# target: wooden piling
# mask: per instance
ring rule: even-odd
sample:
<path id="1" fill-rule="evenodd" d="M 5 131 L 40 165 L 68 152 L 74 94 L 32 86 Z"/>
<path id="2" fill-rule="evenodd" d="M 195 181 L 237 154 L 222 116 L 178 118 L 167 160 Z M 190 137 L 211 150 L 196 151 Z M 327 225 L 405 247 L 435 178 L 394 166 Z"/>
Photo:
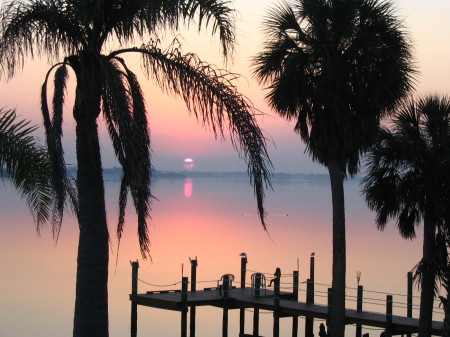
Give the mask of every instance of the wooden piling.
<path id="1" fill-rule="evenodd" d="M 131 301 L 131 334 L 130 332 L 131 337 L 137 337 L 137 303 L 133 301 Z M 130 262 L 132 269 L 132 294 L 135 295 L 137 294 L 138 286 L 138 274 L 139 264 L 137 259 L 135 262 Z"/>
<path id="2" fill-rule="evenodd" d="M 222 333 L 222 337 L 228 337 L 228 308 L 225 306 L 224 305 L 223 312 L 223 316 Z"/>
<path id="3" fill-rule="evenodd" d="M 254 308 L 253 321 L 253 336 L 259 336 L 259 310 L 258 308 Z M 262 274 L 256 274 L 255 277 L 255 284 L 251 286 L 254 286 L 254 296 L 260 296 L 261 292 L 261 290 Z"/>
<path id="4" fill-rule="evenodd" d="M 314 303 L 314 291 L 315 285 L 314 287 L 315 281 L 315 259 L 314 252 L 310 258 L 310 278 L 309 278 L 311 282 L 311 296 L 312 300 L 311 303 Z"/>
<path id="5" fill-rule="evenodd" d="M 247 287 L 246 286 L 246 272 L 247 258 L 245 253 L 244 252 L 241 256 L 241 283 L 240 287 L 243 288 Z M 241 307 L 240 312 L 240 321 L 239 334 L 242 335 L 245 333 L 245 309 Z"/>
<path id="6" fill-rule="evenodd" d="M 274 308 L 273 315 L 274 319 L 273 330 L 273 337 L 279 337 L 279 320 L 280 316 L 279 312 L 280 300 L 280 279 L 281 278 L 277 277 L 274 280 Z"/>
<path id="7" fill-rule="evenodd" d="M 299 286 L 299 272 L 297 271 L 293 271 L 293 299 L 294 301 L 298 301 Z M 292 329 L 292 337 L 297 337 L 298 335 L 298 316 L 293 316 Z"/>
<path id="8" fill-rule="evenodd" d="M 412 318 L 413 304 L 413 277 L 412 272 L 408 272 L 407 275 L 407 317 Z"/>
<path id="9" fill-rule="evenodd" d="M 315 257 L 313 252 L 310 257 L 310 277 L 307 281 L 307 295 L 306 302 L 312 304 L 314 304 L 314 290 L 315 268 Z M 305 337 L 312 337 L 314 336 L 313 332 L 314 318 L 312 317 L 306 317 L 305 322 Z"/>
<path id="10" fill-rule="evenodd" d="M 313 283 L 311 279 L 307 279 L 307 280 L 306 303 L 311 304 L 315 303 L 314 302 L 313 287 Z M 305 320 L 305 337 L 313 337 L 313 325 L 314 321 L 313 317 L 306 317 Z M 313 257 L 311 257 L 312 262 L 313 261 Z"/>
<path id="11" fill-rule="evenodd" d="M 357 290 L 357 311 L 360 312 L 362 311 L 363 297 L 363 286 L 358 285 Z M 356 337 L 362 337 L 362 326 L 361 324 L 357 324 L 356 327 Z"/>
<path id="12" fill-rule="evenodd" d="M 187 337 L 187 311 L 188 313 L 187 302 L 188 282 L 188 277 L 182 277 L 182 281 L 181 300 L 181 337 Z"/>
<path id="13" fill-rule="evenodd" d="M 412 272 L 408 272 L 407 275 L 407 317 L 412 318 L 413 306 L 413 277 Z M 408 332 L 407 337 L 411 337 L 411 333 L 409 333 Z"/>
<path id="14" fill-rule="evenodd" d="M 332 301 L 332 288 L 328 288 L 327 293 L 328 296 L 327 301 L 327 320 L 326 322 L 328 327 L 329 323 L 331 311 Z"/>
<path id="15" fill-rule="evenodd" d="M 386 298 L 386 332 L 386 337 L 392 337 L 392 330 L 391 328 L 392 324 L 393 304 L 393 299 L 392 295 L 387 295 Z"/>
<path id="16" fill-rule="evenodd" d="M 241 288 L 245 288 L 246 274 L 247 257 L 246 256 L 242 256 L 241 259 Z"/>
<path id="17" fill-rule="evenodd" d="M 190 259 L 191 267 L 191 290 L 192 292 L 196 292 L 196 274 L 198 264 L 197 257 L 194 259 Z M 190 330 L 189 328 L 190 333 L 190 337 L 195 337 L 196 332 L 196 307 L 192 305 L 190 312 Z"/>
<path id="18" fill-rule="evenodd" d="M 223 298 L 225 299 L 225 303 L 223 307 L 223 316 L 222 333 L 222 337 L 227 337 L 228 335 L 228 309 L 226 301 L 228 300 L 230 291 L 231 291 L 230 284 L 230 275 L 226 273 L 223 277 L 223 285 L 222 283 L 223 291 Z"/>

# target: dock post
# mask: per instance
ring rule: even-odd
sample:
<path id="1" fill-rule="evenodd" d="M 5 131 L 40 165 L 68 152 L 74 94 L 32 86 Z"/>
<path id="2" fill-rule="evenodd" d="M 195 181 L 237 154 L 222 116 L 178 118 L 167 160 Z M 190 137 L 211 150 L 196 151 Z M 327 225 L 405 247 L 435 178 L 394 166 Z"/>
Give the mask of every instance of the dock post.
<path id="1" fill-rule="evenodd" d="M 408 272 L 407 275 L 407 316 L 408 318 L 412 318 L 413 304 L 413 277 L 412 272 Z M 408 332 L 407 337 L 411 337 L 411 333 L 409 333 Z"/>
<path id="2" fill-rule="evenodd" d="M 313 295 L 314 290 L 313 286 L 313 282 L 311 279 L 307 279 L 306 304 L 313 304 L 314 302 L 314 293 Z M 313 317 L 307 317 L 309 316 L 305 317 L 305 337 L 313 337 L 313 325 L 314 321 Z M 313 257 L 311 257 L 312 264 L 314 262 Z M 310 270 L 313 270 L 313 266 L 312 269 Z"/>
<path id="3" fill-rule="evenodd" d="M 312 253 L 310 257 L 310 278 L 309 278 L 311 282 L 311 295 L 310 293 L 311 299 L 311 303 L 314 303 L 315 277 L 315 253 Z"/>
<path id="4" fill-rule="evenodd" d="M 181 311 L 182 315 L 181 320 L 181 337 L 187 337 L 187 314 L 188 310 L 187 305 L 187 301 L 188 281 L 188 277 L 182 277 L 182 281 L 181 302 L 181 307 L 182 305 Z"/>
<path id="5" fill-rule="evenodd" d="M 387 295 L 386 300 L 386 337 L 392 337 L 392 331 L 391 327 L 392 325 L 393 303 L 393 299 L 392 295 Z"/>
<path id="6" fill-rule="evenodd" d="M 293 271 L 293 299 L 294 301 L 298 301 L 299 283 L 299 271 Z M 298 316 L 293 316 L 292 335 L 292 337 L 297 337 L 298 335 Z"/>
<path id="7" fill-rule="evenodd" d="M 259 310 L 258 308 L 254 308 L 253 323 L 253 336 L 259 336 Z M 254 288 L 255 292 L 255 296 L 260 296 L 261 281 L 261 274 L 257 274 L 256 276 L 255 274 L 255 283 Z"/>
<path id="8" fill-rule="evenodd" d="M 279 311 L 280 299 L 280 278 L 278 277 L 274 279 L 274 310 L 273 315 L 274 319 L 273 330 L 273 337 L 279 337 L 279 321 L 280 315 Z"/>
<path id="9" fill-rule="evenodd" d="M 230 276 L 231 275 L 227 274 L 223 276 L 223 296 L 224 300 L 223 313 L 222 337 L 227 337 L 228 335 L 228 309 L 227 304 L 229 296 L 229 292 L 231 291 L 230 287 Z"/>
<path id="10" fill-rule="evenodd" d="M 247 257 L 245 253 L 242 253 L 241 256 L 241 288 L 245 288 L 246 274 L 246 269 L 247 261 L 248 263 Z"/>
<path id="11" fill-rule="evenodd" d="M 241 253 L 241 283 L 240 287 L 245 289 L 246 285 L 245 286 L 246 279 L 246 273 L 247 257 L 245 253 Z M 245 308 L 240 308 L 240 321 L 239 336 L 244 335 L 245 331 Z"/>
<path id="12" fill-rule="evenodd" d="M 222 337 L 227 337 L 228 335 L 228 309 L 225 303 L 223 310 L 223 322 L 222 333 Z"/>
<path id="13" fill-rule="evenodd" d="M 131 334 L 130 332 L 131 337 L 137 337 L 137 305 L 138 304 L 133 301 L 131 303 Z M 130 262 L 132 269 L 132 294 L 135 295 L 137 294 L 138 280 L 138 274 L 139 264 L 137 259 L 135 262 Z"/>
<path id="14" fill-rule="evenodd" d="M 329 325 L 329 321 L 330 317 L 332 302 L 332 292 L 333 292 L 332 288 L 328 288 L 327 293 L 328 297 L 327 302 L 327 321 L 326 319 L 327 326 Z"/>
<path id="15" fill-rule="evenodd" d="M 360 312 L 362 311 L 363 297 L 363 286 L 358 285 L 357 290 L 357 311 Z M 356 337 L 362 337 L 362 326 L 361 324 L 357 324 L 356 327 Z"/>
<path id="16" fill-rule="evenodd" d="M 198 264 L 198 262 L 197 257 L 194 259 L 190 259 L 191 267 L 191 292 L 195 292 L 196 290 L 196 272 Z M 192 305 L 190 312 L 190 337 L 195 337 L 196 323 L 196 307 Z"/>

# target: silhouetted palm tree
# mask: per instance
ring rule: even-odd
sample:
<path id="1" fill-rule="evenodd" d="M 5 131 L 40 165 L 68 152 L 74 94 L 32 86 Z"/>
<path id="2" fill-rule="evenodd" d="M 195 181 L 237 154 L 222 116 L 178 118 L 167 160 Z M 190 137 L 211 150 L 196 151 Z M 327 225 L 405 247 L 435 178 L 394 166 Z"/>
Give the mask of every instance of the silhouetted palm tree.
<path id="1" fill-rule="evenodd" d="M 36 228 L 38 233 L 47 222 L 51 222 L 54 236 L 57 237 L 59 230 L 59 213 L 56 207 L 52 184 L 50 168 L 51 168 L 47 152 L 36 140 L 32 134 L 38 127 L 30 125 L 30 121 L 23 119 L 18 120 L 15 110 L 7 110 L 0 107 L 0 176 L 4 175 L 10 179 L 14 187 L 18 189 L 24 199 L 25 198 L 36 224 Z M 76 199 L 73 188 L 71 193 L 76 209 Z M 67 186 L 71 187 L 69 182 Z"/>
<path id="2" fill-rule="evenodd" d="M 404 238 L 413 238 L 416 234 L 416 228 L 422 220 L 424 229 L 423 258 L 415 268 L 415 276 L 421 284 L 421 296 L 419 336 L 430 336 L 434 298 L 439 267 L 447 265 L 446 247 L 443 254 L 439 254 L 445 245 L 439 243 L 437 232 L 445 233 L 444 221 L 448 212 L 450 188 L 450 101 L 449 97 L 427 96 L 416 101 L 410 100 L 405 102 L 392 120 L 391 130 L 385 127 L 381 129 L 378 140 L 369 154 L 367 160 L 368 172 L 362 183 L 366 200 L 370 208 L 377 212 L 376 222 L 379 229 L 383 229 L 389 219 L 396 219 L 399 231 Z"/>
<path id="3" fill-rule="evenodd" d="M 410 90 L 413 73 L 410 46 L 399 20 L 395 17 L 391 3 L 387 1 L 361 0 L 294 0 L 284 2 L 270 10 L 264 24 L 263 32 L 267 37 L 263 51 L 254 59 L 256 79 L 269 87 L 267 98 L 271 106 L 280 115 L 288 120 L 295 120 L 295 131 L 299 133 L 313 160 L 327 167 L 330 174 L 333 210 L 333 294 L 330 324 L 331 336 L 336 337 L 343 336 L 345 327 L 345 289 L 346 253 L 344 194 L 343 181 L 347 174 L 353 177 L 358 171 L 360 157 L 370 146 L 376 133 L 380 118 L 394 108 L 399 100 Z"/>
<path id="4" fill-rule="evenodd" d="M 70 68 L 76 75 L 76 91 L 73 115 L 76 123 L 77 187 L 79 198 L 79 225 L 80 229 L 74 326 L 74 336 L 108 336 L 108 305 L 107 296 L 109 236 L 106 220 L 102 171 L 97 125 L 97 120 L 102 112 L 117 157 L 123 169 L 119 200 L 119 220 L 117 230 L 119 241 L 123 230 L 125 206 L 129 191 L 138 215 L 138 232 L 141 251 L 145 258 L 149 252 L 149 239 L 147 229 L 152 197 L 150 186 L 151 178 L 150 138 L 148 133 L 145 103 L 138 80 L 121 56 L 125 54 L 140 54 L 147 74 L 164 90 L 184 98 L 188 108 L 203 124 L 210 127 L 217 136 L 221 136 L 225 127 L 229 127 L 233 144 L 248 163 L 248 170 L 257 200 L 260 217 L 264 226 L 264 188 L 269 185 L 270 162 L 266 152 L 265 140 L 254 118 L 252 105 L 238 92 L 232 82 L 235 76 L 204 63 L 194 54 L 182 55 L 177 41 L 164 51 L 159 46 L 157 33 L 166 28 L 173 32 L 182 23 L 191 23 L 197 21 L 199 28 L 206 26 L 219 35 L 224 56 L 228 55 L 234 44 L 234 13 L 226 0 L 83 0 L 35 0 L 31 1 L 5 1 L 1 11 L 0 63 L 3 69 L 10 77 L 23 65 L 27 56 L 46 55 L 49 61 L 60 61 L 49 70 L 42 89 L 42 109 L 47 136 L 47 142 L 57 181 L 62 181 L 65 175 L 64 159 L 61 144 L 61 127 L 66 84 Z M 47 80 L 54 70 L 53 111 L 51 115 L 47 103 Z M 136 48 L 124 48 L 130 43 L 149 36 L 149 42 Z M 61 207 L 64 203 L 64 193 L 60 185 L 56 185 Z M 104 52 L 116 42 L 123 48 L 109 53 Z"/>

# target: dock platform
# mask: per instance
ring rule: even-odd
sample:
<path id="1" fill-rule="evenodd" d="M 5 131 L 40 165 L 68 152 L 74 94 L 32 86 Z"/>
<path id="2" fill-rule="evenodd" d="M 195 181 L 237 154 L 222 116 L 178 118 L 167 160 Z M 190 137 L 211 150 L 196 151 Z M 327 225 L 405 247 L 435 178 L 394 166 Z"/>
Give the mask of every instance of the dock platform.
<path id="1" fill-rule="evenodd" d="M 223 309 L 222 337 L 228 337 L 228 310 L 240 309 L 240 319 L 239 336 L 259 336 L 259 318 L 260 310 L 268 311 L 273 313 L 273 337 L 279 337 L 279 318 L 292 317 L 292 336 L 297 336 L 298 330 L 298 317 L 305 317 L 305 336 L 313 336 L 313 319 L 329 320 L 330 314 L 332 288 L 328 288 L 328 301 L 326 305 L 314 303 L 314 256 L 311 257 L 310 278 L 303 282 L 299 282 L 299 271 L 283 275 L 279 273 L 270 283 L 274 282 L 273 290 L 267 289 L 265 273 L 253 272 L 250 285 L 246 283 L 247 260 L 245 255 L 241 260 L 241 275 L 240 282 L 236 282 L 233 274 L 224 274 L 217 282 L 217 287 L 207 288 L 197 290 L 197 280 L 196 276 L 197 260 L 191 260 L 191 281 L 186 277 L 182 277 L 181 289 L 157 291 L 148 291 L 144 293 L 138 293 L 137 288 L 139 263 L 132 261 L 132 291 L 130 295 L 131 307 L 131 337 L 137 337 L 137 306 L 144 306 L 167 310 L 179 311 L 181 315 L 181 337 L 187 337 L 187 315 L 190 311 L 190 337 L 195 336 L 196 307 L 211 306 Z M 380 313 L 363 310 L 363 287 L 358 284 L 357 309 L 345 308 L 345 314 L 346 324 L 356 324 L 356 337 L 362 337 L 362 326 L 384 329 L 386 337 L 401 335 L 411 336 L 412 333 L 417 333 L 419 328 L 419 318 L 412 318 L 412 293 L 413 285 L 411 272 L 408 273 L 407 316 L 393 315 L 393 298 L 392 294 L 386 294 L 385 313 Z M 253 335 L 245 334 L 245 311 L 248 307 L 253 309 Z M 441 336 L 443 323 L 439 321 L 432 321 L 432 335 Z M 299 301 L 299 283 L 306 283 L 306 302 Z M 281 290 L 281 276 L 292 276 L 292 286 L 286 287 L 285 281 Z"/>
<path id="2" fill-rule="evenodd" d="M 255 296 L 254 291 L 250 288 L 235 288 L 230 291 L 228 298 L 221 297 L 216 290 L 187 291 L 187 307 L 207 306 L 211 306 L 230 309 L 251 308 L 271 311 L 275 310 L 273 291 L 267 290 L 266 296 Z M 175 291 L 151 292 L 147 294 L 140 294 L 130 295 L 130 300 L 135 304 L 162 309 L 181 311 L 183 306 L 181 290 Z M 283 298 L 289 298 L 291 293 L 281 293 L 278 312 L 281 317 L 300 316 L 327 319 L 328 315 L 328 306 L 295 301 Z M 346 309 L 346 314 L 347 324 L 358 324 L 375 327 L 383 328 L 387 328 L 387 320 L 384 314 Z M 392 331 L 392 335 L 411 333 L 417 333 L 419 324 L 419 320 L 414 318 L 392 315 L 392 323 L 390 324 Z M 433 335 L 441 335 L 442 323 L 434 321 L 432 328 Z"/>

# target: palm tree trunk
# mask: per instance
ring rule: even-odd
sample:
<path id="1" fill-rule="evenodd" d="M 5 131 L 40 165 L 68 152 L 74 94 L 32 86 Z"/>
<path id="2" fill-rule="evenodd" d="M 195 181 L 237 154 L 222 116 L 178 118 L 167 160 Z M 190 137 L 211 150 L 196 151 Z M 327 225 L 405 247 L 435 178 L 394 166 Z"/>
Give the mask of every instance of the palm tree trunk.
<path id="1" fill-rule="evenodd" d="M 419 337 L 427 337 L 431 336 L 434 295 L 434 289 L 436 273 L 436 269 L 434 265 L 435 237 L 435 226 L 431 214 L 427 211 L 424 216 L 424 229 L 423 252 L 422 265 L 423 263 L 425 269 L 422 269 L 421 292 L 421 298 L 419 322 Z"/>
<path id="2" fill-rule="evenodd" d="M 108 245 L 109 239 L 107 227 L 104 197 L 104 192 L 97 133 L 97 127 L 95 123 L 77 123 L 77 150 L 78 166 L 77 183 L 79 195 L 79 221 L 80 233 L 78 250 L 77 269 L 76 296 L 73 337 L 89 336 L 108 337 L 108 293 L 107 289 L 108 275 L 109 249 Z"/>
<path id="3" fill-rule="evenodd" d="M 345 212 L 344 189 L 343 185 L 344 177 L 341 167 L 337 161 L 333 161 L 328 164 L 331 185 L 333 212 L 333 256 L 332 279 L 332 299 L 330 317 L 329 337 L 344 337 L 345 331 L 345 296 L 346 274 L 346 244 L 345 221 Z"/>
<path id="4" fill-rule="evenodd" d="M 108 232 L 104 196 L 104 189 L 98 132 L 96 120 L 100 111 L 100 83 L 95 65 L 96 59 L 87 55 L 83 55 L 84 58 L 77 74 L 77 85 L 74 115 L 77 123 L 76 128 L 76 144 L 78 168 L 77 177 L 77 186 L 79 198 L 79 212 L 78 217 L 80 233 L 78 250 L 76 292 L 73 337 L 108 337 L 108 289 L 109 237 Z"/>

